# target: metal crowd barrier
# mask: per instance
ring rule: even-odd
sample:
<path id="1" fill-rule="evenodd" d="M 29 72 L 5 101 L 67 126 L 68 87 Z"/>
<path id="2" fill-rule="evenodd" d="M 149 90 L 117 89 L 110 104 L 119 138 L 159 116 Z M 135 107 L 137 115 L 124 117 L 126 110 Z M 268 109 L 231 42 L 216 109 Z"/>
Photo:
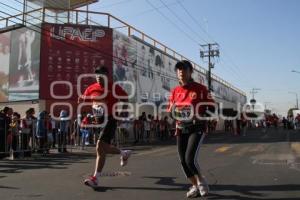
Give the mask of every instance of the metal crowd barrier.
<path id="1" fill-rule="evenodd" d="M 99 136 L 100 131 L 95 128 L 88 128 L 86 129 L 80 128 L 80 125 L 76 124 L 76 121 L 69 121 L 69 127 L 67 133 L 60 133 L 58 126 L 59 122 L 56 122 L 56 126 L 51 130 L 42 138 L 36 137 L 36 120 L 29 132 L 27 128 L 21 128 L 17 134 L 13 135 L 11 133 L 6 127 L 2 128 L 0 126 L 0 158 L 7 157 L 12 159 L 17 158 L 30 157 L 34 154 L 38 154 L 45 155 L 49 153 L 60 152 L 72 152 L 73 149 L 82 150 L 89 146 L 95 146 Z M 113 143 L 119 147 L 133 144 L 137 142 L 144 143 L 151 143 L 157 140 L 160 140 L 161 134 L 158 127 L 159 125 L 152 128 L 148 134 L 142 129 L 138 129 L 138 136 L 134 132 L 134 125 L 132 121 L 123 124 L 119 122 Z M 170 134 L 166 132 L 167 139 L 170 135 Z"/>

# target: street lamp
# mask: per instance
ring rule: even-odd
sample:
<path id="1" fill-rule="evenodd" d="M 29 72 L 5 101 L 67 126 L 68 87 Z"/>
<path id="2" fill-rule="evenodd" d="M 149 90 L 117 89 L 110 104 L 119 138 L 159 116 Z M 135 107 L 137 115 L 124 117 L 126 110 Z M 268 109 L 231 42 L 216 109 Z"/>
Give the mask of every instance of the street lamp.
<path id="1" fill-rule="evenodd" d="M 298 94 L 295 92 L 289 92 L 287 93 L 294 94 L 295 94 L 296 98 L 296 108 L 299 109 L 298 102 Z"/>

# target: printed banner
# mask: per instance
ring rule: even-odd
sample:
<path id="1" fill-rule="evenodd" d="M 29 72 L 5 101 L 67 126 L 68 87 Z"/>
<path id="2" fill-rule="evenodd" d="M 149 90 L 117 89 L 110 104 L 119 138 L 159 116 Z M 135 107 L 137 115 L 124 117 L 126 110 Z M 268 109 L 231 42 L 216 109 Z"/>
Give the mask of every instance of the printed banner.
<path id="1" fill-rule="evenodd" d="M 66 99 L 77 99 L 79 94 L 77 92 L 78 82 L 82 94 L 88 86 L 95 81 L 95 77 L 84 78 L 80 81 L 79 79 L 80 75 L 93 73 L 95 68 L 100 65 L 106 65 L 110 70 L 110 79 L 112 76 L 112 33 L 111 29 L 97 26 L 80 25 L 66 24 L 65 25 L 44 23 L 43 26 L 42 51 L 41 74 L 41 87 L 40 98 L 45 99 L 54 99 L 64 96 L 69 97 Z"/>
<path id="2" fill-rule="evenodd" d="M 39 83 L 40 49 L 40 32 L 29 27 L 25 28 L 17 29 L 11 32 L 11 50 L 9 70 L 9 101 L 33 100 L 39 98 Z"/>

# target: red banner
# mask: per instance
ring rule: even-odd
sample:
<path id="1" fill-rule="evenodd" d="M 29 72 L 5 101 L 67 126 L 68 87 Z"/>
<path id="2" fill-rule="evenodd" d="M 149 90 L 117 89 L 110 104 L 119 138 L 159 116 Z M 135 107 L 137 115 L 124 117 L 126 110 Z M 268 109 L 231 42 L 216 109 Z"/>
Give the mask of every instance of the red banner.
<path id="1" fill-rule="evenodd" d="M 95 67 L 102 65 L 107 66 L 110 70 L 110 79 L 112 74 L 112 30 L 108 28 L 96 26 L 84 25 L 62 24 L 64 25 L 44 23 L 42 27 L 41 63 L 40 88 L 40 99 L 44 99 L 53 100 L 57 99 L 62 100 L 75 100 L 78 98 L 77 85 L 80 85 L 80 92 L 81 94 L 88 85 L 95 81 L 94 77 L 82 78 L 82 74 L 88 74 L 93 73 Z"/>

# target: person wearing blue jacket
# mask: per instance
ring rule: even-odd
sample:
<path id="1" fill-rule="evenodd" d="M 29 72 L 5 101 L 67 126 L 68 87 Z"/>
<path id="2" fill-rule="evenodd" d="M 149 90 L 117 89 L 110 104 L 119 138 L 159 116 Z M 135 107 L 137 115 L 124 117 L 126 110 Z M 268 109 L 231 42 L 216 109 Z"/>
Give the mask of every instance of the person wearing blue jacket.
<path id="1" fill-rule="evenodd" d="M 35 135 L 37 139 L 38 148 L 38 152 L 42 153 L 46 153 L 47 151 L 46 147 L 47 139 L 47 121 L 48 113 L 45 111 L 43 111 L 39 113 L 37 121 L 36 135 Z"/>

